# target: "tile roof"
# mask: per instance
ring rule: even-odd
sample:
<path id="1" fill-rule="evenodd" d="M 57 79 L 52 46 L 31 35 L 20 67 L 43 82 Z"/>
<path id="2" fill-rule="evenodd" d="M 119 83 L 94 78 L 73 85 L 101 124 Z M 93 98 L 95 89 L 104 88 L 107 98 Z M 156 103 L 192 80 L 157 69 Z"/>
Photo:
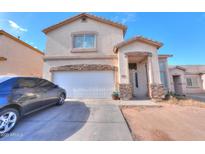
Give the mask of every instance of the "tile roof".
<path id="1" fill-rule="evenodd" d="M 161 48 L 159 47 L 163 46 L 163 43 L 156 41 L 153 40 L 142 36 L 136 36 L 128 40 L 126 40 L 121 42 L 116 45 L 115 44 L 114 50 L 115 54 L 118 50 L 118 49 L 124 46 L 134 42 L 136 41 L 140 41 L 145 43 L 158 47 L 156 48 Z"/>
<path id="2" fill-rule="evenodd" d="M 68 19 L 58 23 L 49 27 L 44 29 L 43 32 L 46 34 L 51 31 L 65 25 L 74 21 L 80 18 L 86 17 L 94 20 L 100 22 L 111 25 L 112 26 L 122 29 L 124 33 L 124 35 L 127 29 L 127 27 L 125 25 L 115 22 L 112 21 L 104 18 L 93 15 L 86 13 L 82 13 L 80 14 L 79 14 Z"/>
<path id="3" fill-rule="evenodd" d="M 173 55 L 169 54 L 159 54 L 158 57 L 161 58 L 166 58 L 173 57 Z"/>

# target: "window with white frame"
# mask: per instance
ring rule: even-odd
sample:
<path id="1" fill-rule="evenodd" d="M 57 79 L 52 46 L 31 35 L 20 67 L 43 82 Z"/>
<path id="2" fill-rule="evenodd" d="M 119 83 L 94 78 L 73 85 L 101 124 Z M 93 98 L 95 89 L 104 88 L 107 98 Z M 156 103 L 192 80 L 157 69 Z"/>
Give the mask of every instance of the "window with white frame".
<path id="1" fill-rule="evenodd" d="M 188 77 L 187 79 L 186 77 L 187 87 L 199 87 L 198 82 L 198 81 L 197 77 Z"/>
<path id="2" fill-rule="evenodd" d="M 96 35 L 94 34 L 77 34 L 73 35 L 73 48 L 76 49 L 87 49 L 96 48 Z"/>

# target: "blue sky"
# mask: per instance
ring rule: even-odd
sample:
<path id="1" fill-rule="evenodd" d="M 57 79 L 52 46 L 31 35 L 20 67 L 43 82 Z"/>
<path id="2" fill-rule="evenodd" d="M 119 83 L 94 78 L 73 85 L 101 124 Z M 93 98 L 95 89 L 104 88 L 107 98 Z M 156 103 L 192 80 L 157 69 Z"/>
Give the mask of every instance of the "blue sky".
<path id="1" fill-rule="evenodd" d="M 141 35 L 164 43 L 164 45 L 159 51 L 160 54 L 172 54 L 175 56 L 169 59 L 169 64 L 205 64 L 205 13 L 129 13 L 100 13 L 95 13 L 91 13 L 126 25 L 128 29 L 124 39 L 128 39 L 136 35 Z M 0 29 L 3 29 L 8 32 L 15 36 L 20 36 L 22 40 L 39 49 L 43 51 L 45 50 L 45 44 L 46 38 L 42 31 L 43 29 L 68 18 L 79 13 L 0 13 Z"/>

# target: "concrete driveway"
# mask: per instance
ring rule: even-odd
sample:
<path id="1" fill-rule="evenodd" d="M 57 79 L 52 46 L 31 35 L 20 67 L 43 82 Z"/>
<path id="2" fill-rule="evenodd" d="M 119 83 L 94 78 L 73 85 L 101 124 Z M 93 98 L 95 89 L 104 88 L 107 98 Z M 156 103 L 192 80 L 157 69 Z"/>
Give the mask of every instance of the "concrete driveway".
<path id="1" fill-rule="evenodd" d="M 113 104 L 108 103 L 88 104 L 83 102 L 75 101 L 70 102 L 66 102 L 63 106 L 54 106 L 44 110 L 35 113 L 24 118 L 20 121 L 16 127 L 9 135 L 2 138 L 0 140 L 50 140 L 97 140 L 106 140 L 104 141 L 113 140 L 132 140 L 132 138 L 128 128 L 118 106 Z"/>
<path id="2" fill-rule="evenodd" d="M 189 98 L 203 102 L 205 102 L 205 93 L 200 93 L 198 94 L 187 94 L 188 98 Z"/>

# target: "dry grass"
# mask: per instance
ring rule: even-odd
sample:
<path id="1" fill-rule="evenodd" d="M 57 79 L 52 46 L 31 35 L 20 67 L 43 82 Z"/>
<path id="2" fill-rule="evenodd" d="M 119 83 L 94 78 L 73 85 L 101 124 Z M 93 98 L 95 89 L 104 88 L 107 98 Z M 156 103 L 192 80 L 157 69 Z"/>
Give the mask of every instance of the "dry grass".
<path id="1" fill-rule="evenodd" d="M 196 101 L 198 100 L 188 99 L 178 99 L 174 97 L 168 100 L 165 100 L 157 102 L 158 103 L 162 103 L 171 104 L 183 106 L 193 106 L 203 108 L 205 108 L 205 103 L 204 102 Z"/>

